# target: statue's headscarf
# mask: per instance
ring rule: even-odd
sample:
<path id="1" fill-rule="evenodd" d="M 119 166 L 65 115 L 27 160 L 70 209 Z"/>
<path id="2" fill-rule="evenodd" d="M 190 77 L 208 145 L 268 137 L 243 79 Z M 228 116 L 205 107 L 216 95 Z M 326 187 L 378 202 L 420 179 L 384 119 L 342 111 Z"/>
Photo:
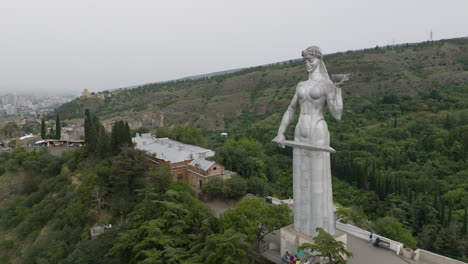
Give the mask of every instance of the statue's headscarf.
<path id="1" fill-rule="evenodd" d="M 317 58 L 321 59 L 323 58 L 321 49 L 317 46 L 311 46 L 309 47 L 303 51 L 302 52 L 302 56 L 304 59 Z"/>
<path id="2" fill-rule="evenodd" d="M 325 66 L 323 62 L 323 56 L 320 47 L 316 46 L 311 46 L 306 49 L 302 51 L 302 57 L 305 59 L 317 58 L 321 60 L 320 61 L 319 65 L 316 70 L 317 70 L 328 77 L 328 73 Z"/>

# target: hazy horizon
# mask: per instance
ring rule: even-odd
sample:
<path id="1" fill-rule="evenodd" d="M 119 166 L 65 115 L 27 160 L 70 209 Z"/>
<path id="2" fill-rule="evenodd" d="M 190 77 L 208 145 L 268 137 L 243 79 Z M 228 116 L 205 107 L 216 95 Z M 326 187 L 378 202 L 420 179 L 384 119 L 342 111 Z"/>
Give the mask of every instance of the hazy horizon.
<path id="1" fill-rule="evenodd" d="M 67 2 L 56 0 L 38 1 L 6 1 L 0 10 L 0 31 L 3 37 L 0 46 L 0 93 L 79 94 L 85 87 L 91 91 L 99 91 L 177 79 L 202 74 L 261 65 L 299 58 L 301 50 L 311 45 L 320 45 L 325 53 L 329 53 L 396 44 L 427 41 L 432 30 L 435 40 L 468 36 L 468 17 L 464 14 L 468 7 L 468 2 L 461 0 L 451 0 L 444 2 L 419 0 L 408 2 L 401 0 L 379 3 L 368 0 L 348 2 L 332 1 L 316 3 L 304 0 L 287 2 L 276 0 L 222 2 L 213 0 L 161 2 L 146 0 L 136 2 L 114 0 Z"/>

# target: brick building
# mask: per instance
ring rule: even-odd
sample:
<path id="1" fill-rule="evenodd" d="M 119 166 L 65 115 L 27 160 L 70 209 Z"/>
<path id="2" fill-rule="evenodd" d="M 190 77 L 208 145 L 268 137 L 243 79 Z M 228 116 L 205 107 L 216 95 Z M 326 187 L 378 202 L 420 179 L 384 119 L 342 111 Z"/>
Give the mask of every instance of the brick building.
<path id="1" fill-rule="evenodd" d="M 150 133 L 138 135 L 132 139 L 135 144 L 137 149 L 144 150 L 157 156 L 150 161 L 157 165 L 166 164 L 171 168 L 173 181 L 183 181 L 189 183 L 196 192 L 200 191 L 204 184 L 213 178 L 218 177 L 225 179 L 230 178 L 234 173 L 225 169 L 222 165 L 207 159 L 215 155 L 214 151 L 197 146 L 186 144 L 166 138 L 154 138 Z"/>

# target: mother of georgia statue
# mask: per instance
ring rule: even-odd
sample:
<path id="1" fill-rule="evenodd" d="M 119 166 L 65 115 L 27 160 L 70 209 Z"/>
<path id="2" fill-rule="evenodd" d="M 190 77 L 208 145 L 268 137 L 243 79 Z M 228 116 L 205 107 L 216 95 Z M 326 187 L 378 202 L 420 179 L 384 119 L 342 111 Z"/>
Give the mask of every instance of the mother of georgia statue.
<path id="1" fill-rule="evenodd" d="M 324 64 L 321 49 L 316 46 L 312 46 L 301 52 L 309 75 L 309 79 L 298 84 L 293 98 L 287 110 L 283 116 L 277 135 L 273 140 L 282 147 L 289 146 L 293 147 L 293 179 L 294 217 L 294 230 L 313 237 L 317 234 L 315 230 L 319 226 L 330 234 L 335 234 L 335 221 L 332 197 L 332 191 L 330 161 L 330 153 L 335 151 L 330 147 L 330 138 L 327 125 L 323 116 L 326 106 L 336 119 L 341 119 L 343 107 L 341 90 L 340 85 L 347 80 L 348 75 L 332 75 L 341 81 L 335 84 L 331 81 Z M 300 112 L 298 123 L 295 128 L 294 141 L 285 140 L 284 132 L 294 117 L 294 112 L 298 107 Z"/>

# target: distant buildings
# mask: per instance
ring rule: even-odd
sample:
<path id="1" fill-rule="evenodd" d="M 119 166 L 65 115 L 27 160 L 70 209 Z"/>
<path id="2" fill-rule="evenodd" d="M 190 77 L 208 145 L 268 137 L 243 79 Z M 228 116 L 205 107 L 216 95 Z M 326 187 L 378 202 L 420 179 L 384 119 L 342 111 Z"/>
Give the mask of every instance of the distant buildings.
<path id="1" fill-rule="evenodd" d="M 88 89 L 84 89 L 82 93 L 81 97 L 86 98 L 90 97 L 91 95 L 91 94 Z"/>
<path id="2" fill-rule="evenodd" d="M 99 98 L 103 100 L 106 98 L 111 97 L 112 95 L 109 91 L 97 92 L 98 93 L 91 92 L 87 89 L 86 88 L 82 91 L 81 98 Z"/>
<path id="3" fill-rule="evenodd" d="M 44 140 L 40 140 L 32 143 L 32 146 L 35 147 L 43 146 L 44 147 L 81 147 L 85 145 L 84 140 L 59 140 L 51 139 L 48 139 Z"/>
<path id="4" fill-rule="evenodd" d="M 46 112 L 53 109 L 55 107 L 70 101 L 72 98 L 68 98 L 59 96 L 23 96 L 11 94 L 4 95 L 0 95 L 0 115 L 21 115 L 26 118 L 27 117 L 35 117 L 38 113 L 42 112 Z"/>
<path id="5" fill-rule="evenodd" d="M 158 166 L 164 164 L 168 165 L 171 169 L 173 176 L 173 181 L 183 181 L 189 183 L 196 192 L 200 191 L 204 184 L 213 178 L 218 177 L 224 179 L 230 178 L 235 173 L 224 169 L 225 167 L 207 159 L 208 158 L 214 156 L 215 152 L 211 150 L 196 146 L 182 143 L 177 141 L 166 138 L 155 138 L 150 133 L 138 135 L 132 139 L 135 144 L 137 149 L 144 150 L 157 156 L 150 161 Z"/>
<path id="6" fill-rule="evenodd" d="M 9 104 L 3 107 L 6 112 L 7 115 L 15 115 L 19 112 L 17 112 L 17 107 L 13 105 Z"/>
<path id="7" fill-rule="evenodd" d="M 79 140 L 80 138 L 84 138 L 84 128 L 83 126 L 75 125 L 69 125 L 65 127 L 62 127 L 61 130 L 61 140 Z"/>
<path id="8" fill-rule="evenodd" d="M 8 150 L 9 148 L 9 140 L 0 140 L 0 150 Z"/>

